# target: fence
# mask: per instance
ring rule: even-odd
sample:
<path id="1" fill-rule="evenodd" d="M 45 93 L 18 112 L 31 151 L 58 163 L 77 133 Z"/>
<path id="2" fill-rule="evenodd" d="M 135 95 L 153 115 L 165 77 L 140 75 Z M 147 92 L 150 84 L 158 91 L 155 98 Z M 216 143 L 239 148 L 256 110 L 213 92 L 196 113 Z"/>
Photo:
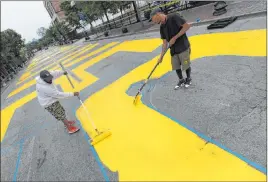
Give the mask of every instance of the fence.
<path id="1" fill-rule="evenodd" d="M 146 6 L 139 7 L 139 9 L 141 16 L 141 21 L 144 21 L 149 20 L 151 10 L 155 8 L 160 8 L 167 14 L 172 13 L 177 11 L 181 11 L 189 9 L 207 4 L 216 2 L 214 1 L 170 1 L 172 2 L 167 1 L 158 6 L 153 6 L 149 4 L 145 5 Z M 87 31 L 88 35 L 91 35 L 106 32 L 110 30 L 124 27 L 133 24 L 137 23 L 137 15 L 133 9 L 132 11 L 126 12 L 120 16 L 104 22 L 104 23 L 93 28 L 92 27 L 90 31 Z M 78 37 L 82 37 L 85 33 L 79 33 Z"/>

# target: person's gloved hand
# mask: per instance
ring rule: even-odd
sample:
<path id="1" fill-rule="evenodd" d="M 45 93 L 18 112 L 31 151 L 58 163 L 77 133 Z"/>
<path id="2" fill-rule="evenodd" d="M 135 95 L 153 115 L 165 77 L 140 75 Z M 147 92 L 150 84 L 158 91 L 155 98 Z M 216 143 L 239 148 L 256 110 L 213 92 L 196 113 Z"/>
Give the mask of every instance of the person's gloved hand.
<path id="1" fill-rule="evenodd" d="M 79 96 L 79 92 L 74 92 L 74 96 Z"/>
<path id="2" fill-rule="evenodd" d="M 65 70 L 63 74 L 66 75 L 69 73 L 66 71 Z"/>

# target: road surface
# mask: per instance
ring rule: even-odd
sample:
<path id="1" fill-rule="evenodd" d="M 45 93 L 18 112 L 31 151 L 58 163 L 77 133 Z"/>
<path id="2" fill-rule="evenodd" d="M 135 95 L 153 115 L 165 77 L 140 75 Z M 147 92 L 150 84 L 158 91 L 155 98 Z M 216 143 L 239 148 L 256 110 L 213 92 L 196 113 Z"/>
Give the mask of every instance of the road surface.
<path id="1" fill-rule="evenodd" d="M 175 73 L 171 71 L 170 54 L 166 54 L 163 62 L 157 69 L 152 79 L 144 89 L 142 103 L 136 106 L 132 104 L 134 96 L 139 88 L 141 81 L 145 79 L 156 62 L 161 50 L 161 41 L 157 32 L 136 35 L 90 43 L 81 43 L 58 48 L 52 48 L 36 56 L 28 67 L 1 95 L 1 180 L 6 181 L 14 180 L 39 181 L 105 181 L 150 180 L 216 180 L 265 181 L 266 177 L 266 75 L 266 16 L 239 20 L 223 29 L 207 31 L 205 26 L 194 27 L 186 34 L 190 35 L 193 85 L 188 89 L 173 90 L 178 80 Z M 60 61 L 67 67 L 75 84 L 75 89 L 73 90 L 64 76 L 55 81 L 59 89 L 65 91 L 80 91 L 80 95 L 97 126 L 101 129 L 110 129 L 113 135 L 92 148 L 88 140 L 94 132 L 77 98 L 66 99 L 61 101 L 67 112 L 68 117 L 77 121 L 77 126 L 81 126 L 81 131 L 70 136 L 65 130 L 62 123 L 58 122 L 38 104 L 35 91 L 35 78 L 42 69 L 61 69 L 56 63 Z"/>

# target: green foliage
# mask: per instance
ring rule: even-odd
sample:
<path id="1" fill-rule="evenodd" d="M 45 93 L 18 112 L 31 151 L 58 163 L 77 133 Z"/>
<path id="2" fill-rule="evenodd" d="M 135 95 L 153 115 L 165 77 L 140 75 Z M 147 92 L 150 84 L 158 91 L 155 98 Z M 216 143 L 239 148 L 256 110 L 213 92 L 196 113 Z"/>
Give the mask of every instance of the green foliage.
<path id="1" fill-rule="evenodd" d="M 75 8 L 73 7 L 71 7 L 70 1 L 66 1 L 62 2 L 60 6 L 63 11 L 64 11 L 67 18 L 66 17 L 66 21 L 72 26 L 76 28 L 74 29 L 78 29 L 82 27 L 79 21 L 79 17 L 78 16 Z"/>
<path id="2" fill-rule="evenodd" d="M 31 54 L 28 54 L 27 50 L 25 46 L 25 40 L 22 39 L 20 34 L 19 34 L 15 31 L 11 29 L 6 29 L 8 30 L 3 31 L 0 33 L 1 37 L 1 53 L 0 57 L 1 61 L 1 70 L 6 70 L 2 73 L 6 76 L 11 76 L 9 75 L 11 72 L 16 73 L 17 71 L 18 66 L 23 64 L 26 60 L 30 58 Z M 8 75 L 5 74 L 8 73 Z"/>
<path id="3" fill-rule="evenodd" d="M 22 40 L 21 35 L 11 29 L 4 30 L 6 31 L 1 32 L 1 63 L 8 64 L 13 64 L 15 60 L 22 58 L 20 53 L 21 49 L 25 46 L 24 44 L 24 40 Z M 20 62 L 18 63 L 17 61 L 15 62 L 19 64 L 20 64 Z"/>
<path id="4" fill-rule="evenodd" d="M 41 37 L 44 37 L 47 29 L 43 27 L 41 27 L 37 30 L 37 34 Z"/>

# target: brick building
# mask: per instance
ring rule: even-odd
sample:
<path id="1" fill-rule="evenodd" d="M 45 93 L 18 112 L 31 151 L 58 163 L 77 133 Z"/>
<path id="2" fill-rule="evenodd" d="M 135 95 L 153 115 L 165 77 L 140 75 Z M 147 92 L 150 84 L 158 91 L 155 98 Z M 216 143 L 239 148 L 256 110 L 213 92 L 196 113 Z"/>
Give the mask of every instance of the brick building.
<path id="1" fill-rule="evenodd" d="M 56 21 L 60 22 L 64 20 L 65 19 L 65 15 L 63 9 L 62 11 L 60 7 L 61 1 L 59 0 L 54 0 L 52 1 L 43 1 L 44 5 L 50 16 L 52 20 L 52 24 L 53 23 Z"/>

